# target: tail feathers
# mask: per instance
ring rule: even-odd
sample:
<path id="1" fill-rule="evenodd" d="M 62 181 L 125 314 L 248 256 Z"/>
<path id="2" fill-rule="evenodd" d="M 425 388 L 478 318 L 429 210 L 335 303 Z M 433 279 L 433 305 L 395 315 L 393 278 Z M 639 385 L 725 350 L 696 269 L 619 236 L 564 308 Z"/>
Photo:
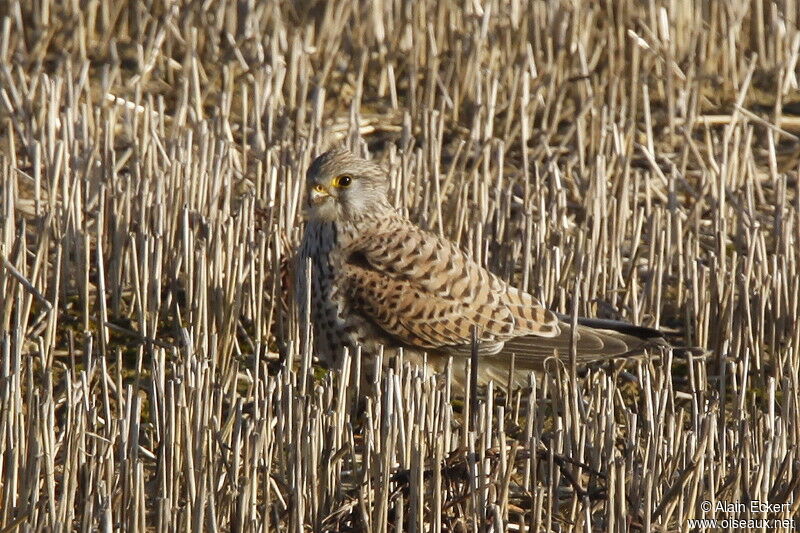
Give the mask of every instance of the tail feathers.
<path id="1" fill-rule="evenodd" d="M 614 331 L 630 336 L 643 339 L 664 338 L 664 333 L 656 329 L 615 320 L 607 319 L 579 317 L 577 321 L 579 325 L 594 329 Z M 559 319 L 566 324 L 570 324 L 573 318 L 567 315 L 558 315 Z"/>
<path id="2" fill-rule="evenodd" d="M 606 319 L 579 318 L 577 327 L 575 343 L 577 361 L 582 364 L 614 357 L 624 357 L 642 354 L 646 349 L 669 346 L 662 333 L 654 329 Z M 521 369 L 536 369 L 541 368 L 545 360 L 555 355 L 563 359 L 568 358 L 572 342 L 572 330 L 568 317 L 560 316 L 563 321 L 560 325 L 561 332 L 557 337 L 548 338 L 529 336 L 519 337 L 506 341 L 502 351 L 493 357 L 509 357 L 514 354 L 517 367 Z"/>

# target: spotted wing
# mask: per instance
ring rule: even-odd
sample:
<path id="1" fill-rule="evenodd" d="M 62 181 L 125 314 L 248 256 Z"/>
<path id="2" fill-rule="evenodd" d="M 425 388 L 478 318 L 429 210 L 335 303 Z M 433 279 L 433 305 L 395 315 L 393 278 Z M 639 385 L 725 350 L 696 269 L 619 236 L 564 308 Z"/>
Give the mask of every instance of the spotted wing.
<path id="1" fill-rule="evenodd" d="M 495 353 L 501 349 L 505 340 L 521 335 L 552 337 L 559 335 L 558 318 L 530 295 L 510 286 L 471 260 L 452 243 L 422 230 L 403 219 L 398 219 L 374 234 L 364 236 L 343 252 L 340 284 L 344 287 L 351 310 L 365 317 L 404 344 L 424 349 L 457 350 L 469 345 L 473 326 L 478 328 L 482 352 Z"/>

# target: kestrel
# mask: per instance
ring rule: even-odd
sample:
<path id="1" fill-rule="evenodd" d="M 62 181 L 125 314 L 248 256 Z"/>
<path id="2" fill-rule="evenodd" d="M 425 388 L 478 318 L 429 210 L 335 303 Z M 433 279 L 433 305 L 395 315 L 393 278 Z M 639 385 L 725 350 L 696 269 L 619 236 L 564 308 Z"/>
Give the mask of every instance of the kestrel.
<path id="1" fill-rule="evenodd" d="M 454 243 L 420 228 L 393 208 L 388 199 L 389 178 L 387 172 L 375 163 L 363 159 L 340 147 L 319 155 L 307 170 L 306 227 L 296 260 L 295 285 L 301 318 L 306 316 L 306 264 L 311 259 L 310 314 L 314 340 L 313 352 L 323 363 L 334 363 L 345 346 L 352 351 L 359 344 L 365 353 L 376 354 L 382 345 L 387 352 L 403 348 L 407 358 L 421 362 L 423 353 L 435 371 L 441 371 L 450 356 L 455 358 L 454 373 L 463 372 L 464 360 L 471 352 L 472 327 L 478 328 L 479 381 L 506 381 L 511 360 L 515 354 L 515 368 L 524 373 L 542 368 L 544 360 L 555 355 L 568 360 L 572 335 L 569 318 L 546 309 L 535 297 L 512 286 L 474 261 Z M 666 344 L 660 331 L 616 321 L 597 319 L 579 319 L 576 335 L 577 362 L 582 363 L 605 358 L 642 353 L 647 347 Z"/>

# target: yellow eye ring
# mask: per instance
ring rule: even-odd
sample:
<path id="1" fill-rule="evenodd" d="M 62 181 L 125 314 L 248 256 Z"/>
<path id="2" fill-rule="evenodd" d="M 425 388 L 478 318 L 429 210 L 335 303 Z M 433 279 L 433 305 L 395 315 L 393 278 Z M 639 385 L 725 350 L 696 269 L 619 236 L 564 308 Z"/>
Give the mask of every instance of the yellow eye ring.
<path id="1" fill-rule="evenodd" d="M 341 175 L 336 177 L 332 181 L 332 185 L 337 188 L 345 188 L 350 186 L 352 182 L 352 176 L 348 175 Z"/>

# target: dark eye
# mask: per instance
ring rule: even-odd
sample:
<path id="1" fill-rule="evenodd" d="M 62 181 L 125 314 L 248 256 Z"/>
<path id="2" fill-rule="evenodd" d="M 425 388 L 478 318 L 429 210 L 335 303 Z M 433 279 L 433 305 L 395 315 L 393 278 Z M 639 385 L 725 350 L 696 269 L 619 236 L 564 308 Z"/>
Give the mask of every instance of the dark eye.
<path id="1" fill-rule="evenodd" d="M 333 186 L 339 188 L 345 188 L 350 186 L 352 182 L 352 177 L 348 175 L 341 175 L 334 178 L 333 182 Z"/>

